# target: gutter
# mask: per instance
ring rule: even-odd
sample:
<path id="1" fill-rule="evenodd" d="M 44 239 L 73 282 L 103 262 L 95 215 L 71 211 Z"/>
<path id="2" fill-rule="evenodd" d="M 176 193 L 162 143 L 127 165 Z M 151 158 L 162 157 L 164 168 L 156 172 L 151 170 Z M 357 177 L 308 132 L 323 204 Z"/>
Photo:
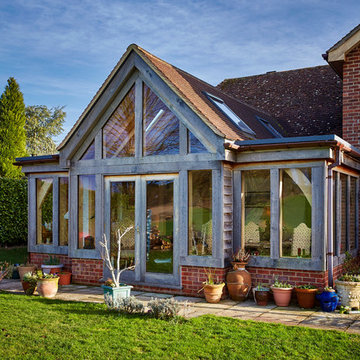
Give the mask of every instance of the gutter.
<path id="1" fill-rule="evenodd" d="M 59 160 L 59 154 L 55 154 L 51 155 L 33 156 L 28 157 L 24 157 L 16 158 L 14 163 L 13 164 L 13 165 L 18 166 L 23 166 L 35 164 L 44 163 L 49 163 L 58 162 Z"/>

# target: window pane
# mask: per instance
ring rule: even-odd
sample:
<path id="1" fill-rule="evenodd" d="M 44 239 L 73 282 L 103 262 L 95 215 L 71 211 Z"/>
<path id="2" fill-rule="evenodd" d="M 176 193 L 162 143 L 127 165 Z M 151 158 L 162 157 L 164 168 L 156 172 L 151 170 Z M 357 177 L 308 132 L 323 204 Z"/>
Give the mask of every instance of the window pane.
<path id="1" fill-rule="evenodd" d="M 129 157 L 135 155 L 135 91 L 134 86 L 133 86 L 112 115 L 106 124 L 103 129 L 103 158 Z"/>
<path id="2" fill-rule="evenodd" d="M 78 200 L 78 249 L 95 249 L 95 191 L 96 187 L 95 182 L 95 175 L 80 175 L 79 178 L 78 193 L 79 191 Z"/>
<path id="3" fill-rule="evenodd" d="M 341 192 L 341 222 L 340 220 L 341 226 L 341 248 L 340 253 L 342 254 L 346 252 L 347 250 L 347 176 L 343 174 L 340 174 Z"/>
<path id="4" fill-rule="evenodd" d="M 311 223 L 312 199 L 311 168 L 305 168 L 301 169 L 285 169 L 281 170 L 282 184 L 281 208 L 282 218 L 282 256 L 287 257 L 311 257 Z"/>
<path id="5" fill-rule="evenodd" d="M 155 94 L 151 89 L 144 84 L 143 90 L 144 96 L 143 104 L 144 134 L 144 155 L 156 155 L 179 154 L 179 121 L 176 117 Z"/>
<path id="6" fill-rule="evenodd" d="M 350 250 L 355 249 L 356 247 L 356 195 L 356 178 L 354 177 L 350 177 L 351 184 L 350 193 L 350 220 L 349 218 L 350 224 Z"/>
<path id="7" fill-rule="evenodd" d="M 173 191 L 173 180 L 163 180 L 159 181 L 147 181 L 146 196 L 146 271 L 158 273 L 173 273 Z"/>
<path id="8" fill-rule="evenodd" d="M 83 155 L 80 159 L 81 160 L 91 160 L 95 159 L 95 143 L 93 140 L 92 142 Z"/>
<path id="9" fill-rule="evenodd" d="M 338 256 L 338 245 L 339 243 L 337 223 L 337 200 L 336 202 L 337 196 L 337 183 L 338 181 L 337 172 L 333 171 L 333 210 L 332 214 L 333 228 L 333 233 L 334 245 L 333 247 L 335 255 Z"/>
<path id="10" fill-rule="evenodd" d="M 111 259 L 115 266 L 117 261 L 117 232 L 119 228 L 122 233 L 129 227 L 133 227 L 130 231 L 125 234 L 121 241 L 121 257 L 120 259 L 121 267 L 127 267 L 135 264 L 135 182 L 111 182 L 111 235 L 110 239 L 111 253 Z"/>
<path id="11" fill-rule="evenodd" d="M 53 244 L 53 180 L 48 178 L 36 178 L 37 202 L 37 244 Z"/>
<path id="12" fill-rule="evenodd" d="M 250 171 L 244 171 L 242 175 L 244 196 L 244 206 L 243 231 L 245 250 L 253 254 L 263 256 L 270 256 L 270 170 L 252 170 Z"/>
<path id="13" fill-rule="evenodd" d="M 188 223 L 189 229 L 188 239 L 189 249 L 189 255 L 212 255 L 212 170 L 200 170 L 198 171 L 189 171 L 188 180 L 188 205 L 189 219 Z"/>
<path id="14" fill-rule="evenodd" d="M 69 182 L 68 177 L 60 177 L 59 180 L 59 246 L 68 246 L 68 227 L 69 217 L 68 200 L 68 196 Z"/>
<path id="15" fill-rule="evenodd" d="M 189 135 L 188 142 L 189 140 L 189 147 L 188 152 L 191 153 L 206 153 L 207 151 L 207 150 L 203 144 L 191 133 L 193 132 L 188 131 Z"/>

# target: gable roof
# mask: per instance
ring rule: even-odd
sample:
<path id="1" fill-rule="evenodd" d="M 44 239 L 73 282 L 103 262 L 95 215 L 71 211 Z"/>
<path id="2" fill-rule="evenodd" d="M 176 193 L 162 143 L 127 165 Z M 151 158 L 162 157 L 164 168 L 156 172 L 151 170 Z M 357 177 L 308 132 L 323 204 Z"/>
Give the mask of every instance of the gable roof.
<path id="1" fill-rule="evenodd" d="M 219 84 L 218 88 L 225 92 L 229 93 L 241 100 L 261 109 L 266 112 L 272 114 L 290 137 L 334 134 L 342 136 L 342 84 L 341 80 L 328 65 L 280 72 L 270 72 L 265 74 L 240 78 L 228 79 Z"/>
<path id="2" fill-rule="evenodd" d="M 131 44 L 102 85 L 72 128 L 58 147 L 58 150 L 62 149 L 99 98 L 127 58 L 132 51 L 141 57 L 145 62 L 197 115 L 217 134 L 229 140 L 242 140 L 250 138 L 247 134 L 243 132 L 215 105 L 211 102 L 205 93 L 207 92 L 220 98 L 230 107 L 232 111 L 244 121 L 256 134 L 256 138 L 271 138 L 275 136 L 262 125 L 257 116 L 266 120 L 277 130 L 281 133 L 284 130 L 277 124 L 276 120 L 264 112 L 256 109 L 225 93 L 215 87 L 170 64 L 162 60 L 135 44 Z"/>

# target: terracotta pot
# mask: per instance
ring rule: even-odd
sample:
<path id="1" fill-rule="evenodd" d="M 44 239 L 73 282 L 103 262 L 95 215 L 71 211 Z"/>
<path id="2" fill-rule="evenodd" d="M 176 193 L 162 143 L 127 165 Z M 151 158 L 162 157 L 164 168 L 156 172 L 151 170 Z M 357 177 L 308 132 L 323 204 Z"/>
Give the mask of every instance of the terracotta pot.
<path id="1" fill-rule="evenodd" d="M 273 291 L 274 300 L 277 306 L 281 307 L 285 307 L 289 305 L 290 304 L 292 292 L 293 288 L 279 288 L 271 287 L 272 293 Z"/>
<path id="2" fill-rule="evenodd" d="M 33 294 L 36 289 L 36 284 L 34 285 L 29 282 L 21 281 L 23 289 L 26 295 L 33 295 Z"/>
<path id="3" fill-rule="evenodd" d="M 211 284 L 204 285 L 204 288 L 203 288 L 205 296 L 206 301 L 210 303 L 218 303 L 220 300 L 222 295 L 223 289 L 225 285 L 223 282 L 222 284 L 218 284 L 210 285 Z"/>
<path id="4" fill-rule="evenodd" d="M 318 289 L 307 289 L 295 288 L 297 298 L 299 306 L 299 307 L 304 308 L 313 308 L 315 305 L 315 296 Z"/>
<path id="5" fill-rule="evenodd" d="M 257 305 L 262 306 L 267 306 L 269 298 L 269 290 L 258 290 L 254 289 L 254 298 Z"/>
<path id="6" fill-rule="evenodd" d="M 19 266 L 18 269 L 19 274 L 21 282 L 23 279 L 23 277 L 25 273 L 30 272 L 32 273 L 33 272 L 36 270 L 36 265 L 30 265 L 32 264 L 25 266 Z"/>
<path id="7" fill-rule="evenodd" d="M 44 279 L 38 280 L 38 286 L 37 290 L 40 296 L 47 298 L 52 298 L 57 294 L 58 288 L 58 282 L 59 278 L 53 278 L 49 279 Z"/>
<path id="8" fill-rule="evenodd" d="M 245 268 L 246 263 L 238 263 L 232 262 L 235 270 L 227 273 L 226 282 L 227 282 L 227 286 L 229 293 L 231 299 L 235 301 L 245 301 L 251 288 L 251 275 Z"/>
<path id="9" fill-rule="evenodd" d="M 59 282 L 58 284 L 62 286 L 63 285 L 70 285 L 71 281 L 72 272 L 61 272 L 59 273 L 58 274 L 59 278 Z"/>

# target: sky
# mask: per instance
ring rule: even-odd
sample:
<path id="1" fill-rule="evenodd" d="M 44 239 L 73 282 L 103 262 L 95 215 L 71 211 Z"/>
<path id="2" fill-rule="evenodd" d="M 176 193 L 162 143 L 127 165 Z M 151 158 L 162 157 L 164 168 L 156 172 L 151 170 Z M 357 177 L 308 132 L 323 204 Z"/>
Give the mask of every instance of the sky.
<path id="1" fill-rule="evenodd" d="M 19 83 L 26 105 L 64 106 L 67 114 L 64 134 L 56 139 L 58 143 L 70 129 L 130 44 L 135 43 L 168 62 L 214 85 L 226 78 L 234 78 L 265 73 L 269 71 L 281 71 L 327 64 L 320 56 L 360 22 L 360 1 L 304 0 L 217 0 L 172 0 L 128 0 L 0 0 L 0 93 L 4 90 L 8 77 L 13 76 Z"/>

